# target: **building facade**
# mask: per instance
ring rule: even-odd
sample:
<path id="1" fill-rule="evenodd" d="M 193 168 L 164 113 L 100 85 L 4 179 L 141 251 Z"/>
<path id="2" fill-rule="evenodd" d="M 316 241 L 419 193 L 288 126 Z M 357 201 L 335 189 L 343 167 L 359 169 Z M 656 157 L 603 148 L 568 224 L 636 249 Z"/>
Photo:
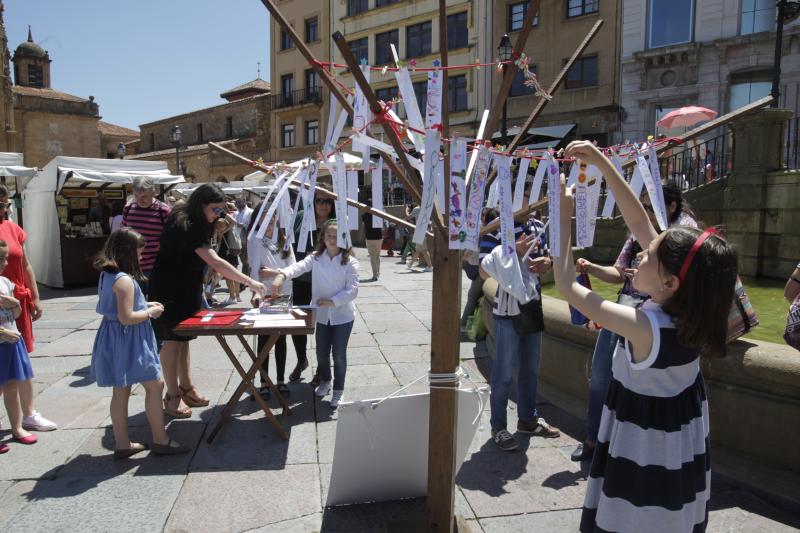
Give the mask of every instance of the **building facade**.
<path id="1" fill-rule="evenodd" d="M 10 53 L 8 47 L 8 41 L 4 23 L 4 9 L 3 2 L 0 0 L 0 129 L 0 151 L 11 152 L 16 151 L 16 132 L 14 119 L 13 106 L 12 82 L 10 64 Z"/>
<path id="2" fill-rule="evenodd" d="M 621 102 L 623 109 L 622 137 L 636 141 L 654 133 L 667 135 L 682 133 L 683 129 L 671 131 L 657 128 L 655 122 L 673 109 L 687 105 L 697 105 L 709 108 L 723 114 L 770 94 L 775 40 L 776 2 L 756 2 L 748 0 L 623 0 Z M 797 112 L 800 104 L 800 24 L 795 22 L 784 27 L 780 106 Z"/>
<path id="3" fill-rule="evenodd" d="M 271 60 L 270 73 L 273 86 L 271 126 L 273 151 L 271 160 L 291 162 L 314 154 L 321 146 L 326 129 L 330 97 L 329 91 L 299 51 L 290 37 L 271 16 Z M 331 7 L 338 2 L 310 2 L 303 0 L 283 0 L 278 3 L 278 8 L 315 57 L 322 62 L 330 59 L 331 35 Z"/>
<path id="4" fill-rule="evenodd" d="M 549 126 L 560 126 L 548 129 L 553 135 L 552 139 L 540 138 L 534 140 L 556 143 L 562 136 L 595 140 L 604 146 L 613 142 L 619 129 L 619 49 L 618 38 L 621 0 L 541 0 L 539 13 L 535 18 L 525 46 L 525 53 L 531 60 L 530 69 L 535 72 L 542 86 L 546 88 L 554 81 L 583 38 L 598 20 L 603 19 L 602 27 L 575 64 L 534 125 L 537 129 Z M 497 56 L 497 48 L 504 34 L 508 34 L 513 45 L 522 27 L 529 2 L 516 0 L 495 1 L 491 58 Z M 513 128 L 522 124 L 539 100 L 533 89 L 524 85 L 522 75 L 518 70 L 507 101 L 508 128 Z M 496 94 L 503 78 L 495 72 L 492 78 L 492 93 Z"/>

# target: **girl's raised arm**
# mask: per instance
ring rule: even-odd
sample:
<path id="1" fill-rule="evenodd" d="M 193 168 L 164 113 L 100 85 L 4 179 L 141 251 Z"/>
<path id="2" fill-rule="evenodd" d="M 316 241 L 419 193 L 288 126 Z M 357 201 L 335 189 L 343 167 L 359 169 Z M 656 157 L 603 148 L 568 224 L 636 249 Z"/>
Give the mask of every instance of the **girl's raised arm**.
<path id="1" fill-rule="evenodd" d="M 572 141 L 565 150 L 565 157 L 574 157 L 593 165 L 600 170 L 616 199 L 617 204 L 628 227 L 642 248 L 646 249 L 651 241 L 658 235 L 653 227 L 641 203 L 625 180 L 618 172 L 609 159 L 590 141 Z"/>
<path id="2" fill-rule="evenodd" d="M 559 291 L 573 307 L 577 308 L 580 312 L 605 328 L 626 338 L 633 348 L 633 357 L 635 362 L 644 361 L 651 350 L 653 340 L 653 335 L 649 320 L 643 312 L 608 301 L 578 283 L 575 278 L 573 257 L 571 247 L 571 222 L 573 203 L 572 195 L 566 189 L 562 175 L 561 196 L 561 248 L 559 256 L 554 258 L 553 269 L 556 285 Z"/>

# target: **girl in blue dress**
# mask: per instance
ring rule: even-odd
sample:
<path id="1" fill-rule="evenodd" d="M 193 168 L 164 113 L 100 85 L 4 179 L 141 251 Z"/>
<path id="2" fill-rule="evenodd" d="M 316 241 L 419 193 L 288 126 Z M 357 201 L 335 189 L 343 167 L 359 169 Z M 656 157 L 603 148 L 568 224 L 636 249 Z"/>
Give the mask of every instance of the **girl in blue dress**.
<path id="1" fill-rule="evenodd" d="M 128 402 L 132 385 L 141 383 L 145 390 L 145 410 L 153 438 L 152 453 L 164 455 L 186 453 L 190 449 L 170 439 L 165 430 L 161 399 L 163 384 L 156 340 L 150 319 L 159 317 L 165 311 L 162 303 L 146 301 L 138 282 L 146 280 L 140 268 L 140 258 L 146 242 L 141 235 L 130 229 L 124 228 L 113 232 L 93 263 L 101 273 L 98 287 L 99 299 L 96 311 L 104 317 L 96 335 L 92 354 L 91 375 L 100 387 L 113 387 L 110 411 L 115 442 L 114 459 L 123 459 L 148 449 L 147 445 L 130 441 L 128 430 Z"/>

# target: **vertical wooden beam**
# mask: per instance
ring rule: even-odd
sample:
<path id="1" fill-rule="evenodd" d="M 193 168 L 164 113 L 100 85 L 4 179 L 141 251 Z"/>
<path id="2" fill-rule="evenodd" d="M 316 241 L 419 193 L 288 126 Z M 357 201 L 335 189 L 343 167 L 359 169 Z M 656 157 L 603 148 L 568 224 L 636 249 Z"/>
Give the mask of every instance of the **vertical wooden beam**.
<path id="1" fill-rule="evenodd" d="M 459 365 L 461 286 L 460 255 L 459 250 L 449 250 L 449 222 L 450 160 L 448 156 L 453 146 L 445 144 L 444 162 L 445 204 L 445 230 L 434 232 L 432 307 L 431 346 L 431 372 L 435 374 L 453 374 Z M 458 383 L 454 383 L 430 388 L 427 496 L 427 530 L 433 532 L 452 532 L 454 525 L 455 472 L 457 441 L 457 417 Z M 448 66 L 446 0 L 439 0 L 439 10 L 440 58 L 442 67 Z M 442 70 L 442 138 L 450 138 L 449 121 L 449 99 L 447 70 Z"/>

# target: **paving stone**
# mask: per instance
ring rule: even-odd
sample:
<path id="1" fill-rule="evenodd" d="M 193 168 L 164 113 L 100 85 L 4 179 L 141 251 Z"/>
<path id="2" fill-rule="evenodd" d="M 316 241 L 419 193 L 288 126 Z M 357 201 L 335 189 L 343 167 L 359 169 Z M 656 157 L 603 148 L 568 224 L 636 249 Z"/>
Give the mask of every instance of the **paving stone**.
<path id="1" fill-rule="evenodd" d="M 34 330 L 33 328 L 35 346 L 42 343 L 49 343 L 61 338 L 71 333 L 74 330 L 69 328 L 57 329 L 44 329 L 36 327 L 36 323 L 34 323 Z"/>
<path id="2" fill-rule="evenodd" d="M 279 470 L 231 472 L 215 472 L 189 473 L 165 527 L 166 532 L 243 531 L 302 517 L 321 512 L 319 489 L 319 472 L 317 464 L 309 465 L 289 465 Z M 206 507 L 212 501 L 217 509 L 235 509 L 237 512 L 197 512 Z"/>
<path id="3" fill-rule="evenodd" d="M 378 344 L 382 346 L 405 346 L 413 344 L 430 345 L 431 339 L 431 333 L 425 329 L 421 331 L 411 331 L 403 333 L 376 333 L 374 336 Z"/>
<path id="4" fill-rule="evenodd" d="M 18 513 L 30 502 L 25 494 L 31 492 L 37 483 L 32 480 L 25 480 L 23 481 L 0 481 L 0 501 L 2 501 L 2 505 L 0 505 L 0 530 L 5 531 L 6 526 L 13 518 Z"/>
<path id="5" fill-rule="evenodd" d="M 468 373 L 470 380 L 476 383 L 487 383 L 490 376 L 491 363 L 491 359 L 469 359 L 461 361 L 461 367 Z"/>
<path id="6" fill-rule="evenodd" d="M 426 509 L 426 501 L 423 497 L 405 500 L 359 504 L 325 508 L 323 515 L 323 532 L 367 532 L 408 531 L 412 528 L 416 529 L 418 523 L 424 524 Z"/>
<path id="7" fill-rule="evenodd" d="M 36 396 L 35 403 L 36 409 L 63 429 L 98 428 L 109 415 L 109 408 L 112 389 L 98 387 L 84 374 L 74 374 L 65 376 L 42 391 Z"/>
<path id="8" fill-rule="evenodd" d="M 13 442 L 9 443 L 11 449 L 7 457 L 3 458 L 3 467 L 0 471 L 0 480 L 10 480 L 33 479 L 53 476 L 55 472 L 91 434 L 93 430 L 83 429 L 69 430 L 61 429 L 57 431 L 38 434 L 39 439 L 37 443 L 33 445 L 18 444 Z M 10 435 L 9 431 L 3 430 L 4 440 Z M 12 459 L 6 462 L 6 458 Z"/>
<path id="9" fill-rule="evenodd" d="M 391 368 L 401 385 L 406 385 L 416 380 L 422 376 L 426 376 L 421 383 L 427 383 L 427 377 L 430 367 L 429 362 L 413 362 L 411 363 L 391 363 Z"/>
<path id="10" fill-rule="evenodd" d="M 34 372 L 34 377 L 41 373 L 50 373 L 63 375 L 76 373 L 81 374 L 87 374 L 90 372 L 91 360 L 91 355 L 82 355 L 78 356 L 48 357 L 38 357 L 31 361 Z"/>
<path id="11" fill-rule="evenodd" d="M 98 319 L 92 321 L 80 327 L 81 330 L 98 330 L 102 322 L 102 318 L 98 318 Z"/>
<path id="12" fill-rule="evenodd" d="M 475 342 L 468 341 L 460 343 L 460 356 L 462 360 L 467 359 L 474 359 L 489 358 L 488 350 L 485 341 L 481 341 Z"/>
<path id="13" fill-rule="evenodd" d="M 348 365 L 347 372 L 345 389 L 346 391 L 352 388 L 357 387 L 371 385 L 397 385 L 398 382 L 388 365 Z"/>
<path id="14" fill-rule="evenodd" d="M 386 360 L 378 347 L 358 347 L 354 348 L 348 347 L 347 354 L 347 358 L 348 366 L 363 365 L 385 364 Z"/>
<path id="15" fill-rule="evenodd" d="M 134 528 L 140 531 L 156 531 L 162 528 L 183 484 L 184 476 L 120 476 L 116 477 L 98 476 L 58 479 L 51 481 L 40 480 L 26 496 L 31 502 L 13 518 L 5 531 L 11 532 L 94 531 L 108 531 L 116 529 Z"/>
<path id="16" fill-rule="evenodd" d="M 712 481 L 712 497 L 710 506 L 709 521 L 707 530 L 712 533 L 735 532 L 771 532 L 781 533 L 800 530 L 800 514 L 790 515 L 786 512 L 776 509 L 759 498 L 748 492 L 739 488 L 728 489 L 719 487 L 719 484 Z"/>
<path id="17" fill-rule="evenodd" d="M 430 362 L 430 346 L 426 344 L 421 345 L 391 346 L 381 345 L 381 350 L 387 362 L 392 363 Z"/>
<path id="18" fill-rule="evenodd" d="M 405 310 L 403 305 L 396 303 L 358 303 L 357 308 L 361 314 L 368 316 L 372 312 L 402 312 Z"/>
<path id="19" fill-rule="evenodd" d="M 282 533 L 304 533 L 322 531 L 322 523 L 323 517 L 322 513 L 314 513 L 300 517 L 269 524 L 261 527 L 250 530 L 246 533 L 270 533 L 279 531 Z"/>
<path id="20" fill-rule="evenodd" d="M 485 533 L 502 533 L 519 532 L 542 531 L 550 533 L 571 533 L 577 531 L 580 523 L 581 509 L 565 510 L 489 518 L 485 518 L 478 520 Z"/>
<path id="21" fill-rule="evenodd" d="M 51 343 L 41 348 L 36 347 L 31 356 L 36 357 L 64 356 L 83 355 L 91 354 L 96 334 L 95 330 L 79 330 L 63 337 L 56 343 Z"/>
<path id="22" fill-rule="evenodd" d="M 369 313 L 363 314 L 363 320 L 368 324 L 374 321 L 412 321 L 417 319 L 412 313 L 404 310 L 399 311 L 370 311 Z"/>
<path id="23" fill-rule="evenodd" d="M 318 463 L 332 463 L 334 455 L 337 420 L 320 421 L 316 424 L 317 434 L 317 441 Z"/>
<path id="24" fill-rule="evenodd" d="M 52 329 L 76 329 L 94 320 L 95 317 L 64 319 L 52 319 L 43 317 L 35 323 L 35 330 Z"/>

